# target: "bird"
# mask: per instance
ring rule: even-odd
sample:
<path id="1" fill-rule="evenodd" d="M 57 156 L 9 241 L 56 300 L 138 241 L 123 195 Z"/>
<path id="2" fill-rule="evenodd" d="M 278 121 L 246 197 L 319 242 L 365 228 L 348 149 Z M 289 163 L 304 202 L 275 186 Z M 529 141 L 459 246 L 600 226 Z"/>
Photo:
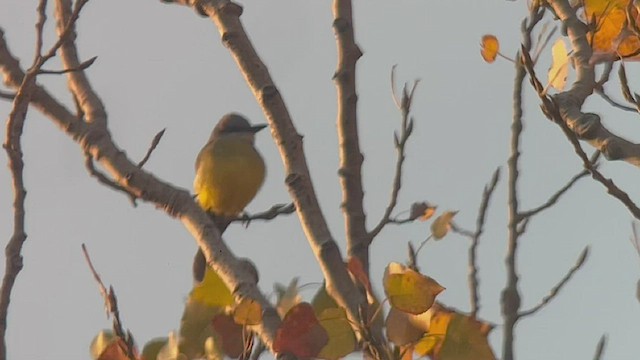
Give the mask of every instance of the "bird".
<path id="1" fill-rule="evenodd" d="M 230 113 L 223 116 L 215 126 L 207 142 L 200 151 L 195 161 L 195 177 L 193 185 L 196 199 L 200 207 L 213 217 L 216 224 L 221 232 L 225 230 L 231 219 L 240 215 L 257 194 L 263 184 L 266 173 L 266 167 L 263 159 L 255 146 L 255 134 L 266 127 L 266 124 L 251 125 L 245 117 L 237 113 Z M 206 268 L 206 262 L 203 253 L 199 250 L 194 259 L 193 274 L 195 282 L 202 282 Z"/>

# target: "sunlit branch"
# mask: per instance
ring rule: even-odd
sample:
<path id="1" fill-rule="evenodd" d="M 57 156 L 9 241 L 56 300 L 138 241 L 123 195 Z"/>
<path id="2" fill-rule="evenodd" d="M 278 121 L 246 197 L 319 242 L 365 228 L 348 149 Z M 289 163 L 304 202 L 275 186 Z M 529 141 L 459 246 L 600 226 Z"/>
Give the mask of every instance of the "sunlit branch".
<path id="1" fill-rule="evenodd" d="M 332 5 L 333 17 L 333 27 L 335 35 L 337 51 L 337 67 L 333 77 L 337 92 L 337 126 L 340 160 L 339 174 L 342 192 L 342 202 L 341 206 L 344 217 L 348 256 L 356 258 L 360 260 L 367 274 L 369 267 L 369 247 L 370 239 L 367 235 L 366 224 L 366 217 L 363 206 L 364 198 L 362 175 L 362 166 L 364 158 L 360 148 L 357 116 L 356 65 L 362 53 L 355 41 L 351 0 L 334 0 Z"/>
<path id="2" fill-rule="evenodd" d="M 362 322 L 359 315 L 359 309 L 367 300 L 354 284 L 345 266 L 342 254 L 329 229 L 319 204 L 311 179 L 302 143 L 302 136 L 298 134 L 286 105 L 265 64 L 258 55 L 245 30 L 240 18 L 243 8 L 234 2 L 219 0 L 200 0 L 197 7 L 207 15 L 218 29 L 223 43 L 229 50 L 269 123 L 274 141 L 280 152 L 286 174 L 285 183 L 296 207 L 297 213 L 309 244 L 320 266 L 326 281 L 326 289 L 339 305 L 345 308 L 348 318 L 353 326 L 359 326 Z M 176 0 L 172 2 L 192 7 L 194 2 L 186 0 Z M 263 339 L 268 347 L 272 349 L 272 339 Z"/>
<path id="3" fill-rule="evenodd" d="M 549 97 L 542 93 L 542 84 L 536 76 L 535 70 L 529 54 L 523 48 L 523 58 L 526 69 L 529 74 L 532 85 L 537 92 L 542 102 L 542 107 L 543 111 L 548 118 L 558 124 L 565 135 L 574 148 L 574 150 L 582 161 L 584 166 L 591 174 L 592 178 L 599 182 L 608 189 L 608 193 L 623 203 L 636 219 L 640 219 L 640 208 L 634 203 L 626 192 L 621 189 L 610 179 L 605 177 L 590 160 L 582 148 L 580 143 L 576 135 L 562 119 L 561 112 L 555 97 Z"/>
<path id="4" fill-rule="evenodd" d="M 547 0 L 546 4 L 551 7 L 564 26 L 571 43 L 576 74 L 576 80 L 570 89 L 554 96 L 554 100 L 558 106 L 558 111 L 564 124 L 579 138 L 587 141 L 594 147 L 602 152 L 608 160 L 623 160 L 640 167 L 640 146 L 612 133 L 602 125 L 600 116 L 592 113 L 583 113 L 581 108 L 587 97 L 591 95 L 596 87 L 594 65 L 591 61 L 592 51 L 587 34 L 589 30 L 588 25 L 584 24 L 576 15 L 576 9 L 572 8 L 568 0 Z"/>
<path id="5" fill-rule="evenodd" d="M 550 290 L 549 294 L 542 299 L 540 303 L 528 310 L 520 312 L 518 316 L 521 318 L 529 316 L 535 314 L 547 305 L 558 295 L 560 291 L 569 281 L 578 270 L 582 267 L 586 260 L 588 256 L 589 252 L 589 247 L 585 247 L 580 256 L 576 262 L 573 266 L 561 280 Z"/>

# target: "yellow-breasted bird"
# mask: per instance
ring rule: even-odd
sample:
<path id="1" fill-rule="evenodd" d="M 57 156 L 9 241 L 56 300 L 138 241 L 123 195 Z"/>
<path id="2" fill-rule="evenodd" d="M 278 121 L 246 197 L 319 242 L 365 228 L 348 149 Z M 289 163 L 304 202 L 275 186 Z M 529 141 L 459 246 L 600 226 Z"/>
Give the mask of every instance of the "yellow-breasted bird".
<path id="1" fill-rule="evenodd" d="M 223 116 L 215 127 L 208 141 L 201 150 L 196 159 L 195 170 L 194 190 L 199 204 L 204 210 L 213 215 L 219 228 L 222 232 L 229 223 L 229 218 L 238 216 L 255 196 L 263 184 L 266 171 L 264 161 L 254 145 L 255 133 L 266 127 L 266 124 L 252 125 L 242 115 L 231 113 Z M 206 267 L 206 260 L 199 249 L 194 260 L 193 270 L 194 280 L 202 281 Z"/>

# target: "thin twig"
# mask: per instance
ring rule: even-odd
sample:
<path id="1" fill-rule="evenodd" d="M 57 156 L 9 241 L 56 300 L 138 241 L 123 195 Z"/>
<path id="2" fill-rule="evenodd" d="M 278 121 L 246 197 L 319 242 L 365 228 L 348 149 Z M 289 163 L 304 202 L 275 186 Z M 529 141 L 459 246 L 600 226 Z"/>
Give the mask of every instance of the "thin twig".
<path id="1" fill-rule="evenodd" d="M 480 206 L 476 223 L 476 230 L 472 237 L 472 241 L 469 250 L 469 271 L 468 278 L 470 291 L 471 311 L 471 317 L 476 318 L 480 308 L 479 295 L 479 283 L 477 257 L 477 246 L 478 248 L 480 238 L 483 232 L 486 219 L 486 214 L 493 192 L 494 192 L 500 177 L 500 168 L 498 167 L 494 172 L 490 182 L 485 186 Z"/>
<path id="2" fill-rule="evenodd" d="M 593 360 L 601 360 L 605 350 L 606 346 L 607 339 L 606 335 L 602 335 L 597 345 L 597 347 L 594 356 Z"/>
<path id="3" fill-rule="evenodd" d="M 41 70 L 40 69 L 39 74 L 65 74 L 71 72 L 81 71 L 86 69 L 90 67 L 95 61 L 97 59 L 97 55 L 88 60 L 81 63 L 79 66 L 71 68 L 60 70 Z"/>
<path id="4" fill-rule="evenodd" d="M 273 206 L 269 209 L 265 211 L 259 213 L 241 216 L 230 219 L 228 219 L 232 222 L 239 222 L 248 223 L 255 220 L 271 220 L 275 218 L 280 215 L 291 214 L 296 210 L 295 206 L 292 202 L 288 204 L 277 204 Z"/>
<path id="5" fill-rule="evenodd" d="M 16 94 L 17 93 L 6 92 L 0 91 L 0 98 L 8 100 L 12 100 L 15 98 Z"/>
<path id="6" fill-rule="evenodd" d="M 123 186 L 114 181 L 98 170 L 95 166 L 93 158 L 89 153 L 85 153 L 85 166 L 91 176 L 95 177 L 98 181 L 104 185 L 117 191 L 125 193 L 129 198 L 133 206 L 136 207 L 138 203 L 136 202 L 137 196 L 133 193 Z"/>
<path id="7" fill-rule="evenodd" d="M 141 169 L 144 165 L 149 159 L 152 153 L 155 149 L 159 143 L 166 130 L 166 127 L 155 135 L 149 148 L 143 159 L 136 165 Z"/>
<path id="8" fill-rule="evenodd" d="M 114 334 L 119 338 L 123 340 L 125 347 L 124 349 L 128 358 L 132 360 L 137 359 L 136 352 L 132 335 L 127 329 L 126 333 L 123 328 L 119 313 L 116 294 L 112 286 L 110 286 L 108 292 L 102 281 L 100 276 L 92 263 L 85 244 L 83 243 L 81 246 L 86 261 L 94 278 L 98 285 L 100 293 L 104 300 L 105 304 L 105 309 L 107 313 L 107 318 L 112 317 Z"/>
<path id="9" fill-rule="evenodd" d="M 393 84 L 395 77 L 395 66 L 391 70 L 392 92 L 392 97 L 401 113 L 401 122 L 400 137 L 394 132 L 394 144 L 396 149 L 397 155 L 396 163 L 390 199 L 382 217 L 376 226 L 368 233 L 371 239 L 375 238 L 386 225 L 392 222 L 398 224 L 398 221 L 393 221 L 390 217 L 397 204 L 399 194 L 402 184 L 402 178 L 403 166 L 406 155 L 406 144 L 413 130 L 413 120 L 409 117 L 415 91 L 420 80 L 415 80 L 410 91 L 407 88 L 406 82 L 402 91 L 401 99 L 399 102 L 395 89 L 395 84 Z"/>
<path id="10" fill-rule="evenodd" d="M 550 197 L 546 202 L 542 204 L 537 207 L 530 210 L 520 212 L 521 221 L 528 218 L 532 217 L 549 208 L 556 204 L 560 197 L 566 193 L 577 181 L 590 174 L 588 170 L 585 169 L 580 172 L 572 177 L 566 184 Z M 600 151 L 596 151 L 590 160 L 591 163 L 595 165 L 600 155 Z"/>
<path id="11" fill-rule="evenodd" d="M 543 298 L 540 303 L 528 310 L 522 311 L 517 315 L 521 318 L 526 317 L 534 314 L 543 308 L 547 305 L 558 295 L 560 291 L 569 281 L 576 272 L 582 267 L 586 260 L 588 256 L 589 252 L 589 247 L 585 247 L 580 256 L 576 262 L 573 266 L 567 273 L 551 290 L 548 295 Z"/>

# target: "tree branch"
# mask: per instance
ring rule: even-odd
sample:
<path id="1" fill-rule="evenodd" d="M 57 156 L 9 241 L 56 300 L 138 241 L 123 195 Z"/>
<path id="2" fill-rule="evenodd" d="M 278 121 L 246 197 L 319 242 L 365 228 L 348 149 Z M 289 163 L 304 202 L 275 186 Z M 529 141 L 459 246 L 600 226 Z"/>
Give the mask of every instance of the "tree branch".
<path id="1" fill-rule="evenodd" d="M 541 107 L 545 115 L 554 122 L 559 125 L 565 135 L 574 148 L 574 150 L 583 162 L 583 166 L 589 171 L 593 179 L 599 182 L 607 188 L 608 193 L 623 203 L 636 219 L 640 219 L 640 208 L 634 203 L 626 192 L 621 189 L 610 179 L 605 177 L 590 160 L 582 148 L 578 138 L 576 135 L 563 120 L 560 108 L 556 101 L 556 97 L 548 97 L 542 92 L 543 86 L 537 77 L 529 53 L 523 50 L 522 57 L 527 70 L 530 76 L 531 84 L 537 92 L 543 103 Z"/>
<path id="2" fill-rule="evenodd" d="M 520 312 L 518 316 L 521 318 L 529 316 L 534 314 L 550 303 L 559 293 L 561 289 L 565 286 L 576 272 L 582 267 L 586 260 L 588 256 L 589 252 L 589 247 L 585 247 L 580 256 L 574 265 L 560 281 L 551 289 L 550 293 L 543 298 L 541 302 L 532 308 L 531 309 Z"/>
<path id="3" fill-rule="evenodd" d="M 413 99 L 419 80 L 414 81 L 413 85 L 410 91 L 407 88 L 407 84 L 404 85 L 400 101 L 398 100 L 395 89 L 395 65 L 391 72 L 391 82 L 392 96 L 397 107 L 401 114 L 401 126 L 400 137 L 394 132 L 394 143 L 397 153 L 397 157 L 391 193 L 389 203 L 382 217 L 374 229 L 370 231 L 369 235 L 371 239 L 375 238 L 386 225 L 390 223 L 394 223 L 399 224 L 407 221 L 399 221 L 395 220 L 390 217 L 397 204 L 397 201 L 402 183 L 402 173 L 405 156 L 405 148 L 408 140 L 413 130 L 413 120 L 409 116 Z"/>
<path id="4" fill-rule="evenodd" d="M 476 318 L 480 308 L 479 297 L 479 284 L 477 258 L 477 249 L 481 235 L 482 235 L 486 218 L 486 214 L 490 200 L 499 180 L 500 174 L 500 168 L 497 168 L 494 172 L 490 182 L 485 186 L 480 206 L 476 223 L 476 230 L 471 239 L 472 241 L 469 250 L 469 271 L 468 278 L 470 291 L 471 307 L 471 317 Z"/>
<path id="5" fill-rule="evenodd" d="M 228 288 L 233 289 L 236 299 L 245 298 L 255 299 L 263 308 L 263 322 L 254 329 L 268 345 L 272 346 L 276 332 L 281 321 L 276 311 L 264 295 L 259 292 L 254 276 L 244 263 L 233 255 L 221 238 L 216 226 L 206 213 L 196 204 L 188 191 L 173 186 L 156 178 L 138 167 L 115 145 L 111 136 L 95 112 L 89 117 L 95 121 L 82 122 L 36 83 L 31 101 L 34 106 L 77 142 L 85 152 L 89 152 L 93 158 L 97 159 L 116 182 L 141 199 L 153 203 L 168 214 L 180 219 L 203 251 L 209 263 L 224 281 Z M 11 88 L 18 88 L 25 75 L 18 62 L 8 49 L 2 32 L 0 32 L 0 72 L 4 75 L 5 84 Z M 79 99 L 80 105 L 94 111 L 89 107 L 96 107 L 89 100 L 89 94 L 85 91 L 77 91 L 82 95 Z"/>
<path id="6" fill-rule="evenodd" d="M 362 165 L 364 158 L 360 148 L 357 115 L 356 64 L 362 53 L 355 41 L 351 0 L 334 0 L 332 8 L 334 19 L 333 24 L 336 40 L 338 58 L 336 71 L 333 77 L 336 86 L 338 107 L 337 126 L 339 144 L 340 162 L 339 173 L 343 197 L 341 206 L 344 217 L 348 256 L 359 259 L 368 275 L 369 263 L 369 245 L 371 240 L 368 236 L 366 228 L 366 218 L 363 205 L 364 197 L 362 178 Z"/>
<path id="7" fill-rule="evenodd" d="M 590 62 L 592 54 L 592 50 L 587 37 L 588 27 L 576 17 L 576 10 L 572 8 L 567 0 L 548 0 L 547 2 L 560 19 L 567 30 L 567 34 L 571 42 L 573 50 L 572 58 L 576 69 L 576 80 L 570 90 L 554 95 L 554 100 L 557 102 L 562 119 L 572 132 L 579 138 L 586 141 L 604 154 L 608 160 L 623 160 L 640 167 L 640 144 L 635 144 L 612 133 L 602 125 L 600 116 L 592 113 L 583 113 L 581 108 L 587 97 L 591 95 L 596 86 L 595 79 L 594 65 Z"/>
<path id="8" fill-rule="evenodd" d="M 518 314 L 521 304 L 521 299 L 518 287 L 517 259 L 516 259 L 519 236 L 518 225 L 521 219 L 517 194 L 517 189 L 519 173 L 520 140 L 523 127 L 522 119 L 523 115 L 522 102 L 523 82 L 526 75 L 526 71 L 521 56 L 517 56 L 515 64 L 515 76 L 513 96 L 513 117 L 511 129 L 511 155 L 508 161 L 508 240 L 506 260 L 507 282 L 501 294 L 501 308 L 504 321 L 503 360 L 514 360 L 514 338 L 515 326 L 518 320 Z M 523 40 L 522 48 L 528 51 L 532 48 L 531 32 L 544 16 L 544 8 L 535 5 L 531 7 L 529 17 L 522 22 L 521 28 Z"/>
<path id="9" fill-rule="evenodd" d="M 606 335 L 602 335 L 597 345 L 597 347 L 594 356 L 594 360 L 601 360 L 605 350 L 606 346 L 607 339 Z"/>
<path id="10" fill-rule="evenodd" d="M 144 166 L 149 159 L 152 153 L 155 149 L 161 140 L 166 130 L 166 128 L 159 132 L 155 135 L 150 146 L 142 160 L 136 165 L 140 168 Z"/>
<path id="11" fill-rule="evenodd" d="M 365 297 L 359 292 L 348 273 L 338 246 L 330 232 L 323 214 L 320 209 L 315 191 L 312 184 L 302 144 L 302 136 L 298 134 L 285 104 L 266 67 L 256 52 L 247 35 L 239 18 L 242 13 L 242 7 L 230 1 L 220 0 L 200 0 L 197 5 L 216 25 L 221 35 L 222 42 L 229 50 L 270 124 L 274 140 L 279 149 L 287 175 L 285 181 L 296 208 L 298 216 L 309 243 L 318 261 L 326 281 L 326 289 L 339 305 L 345 308 L 347 315 L 353 326 L 358 327 L 362 324 L 359 314 L 359 307 L 365 303 Z M 179 0 L 175 3 L 192 6 L 187 0 Z M 265 342 L 268 347 L 272 348 L 272 342 Z"/>
<path id="12" fill-rule="evenodd" d="M 108 317 L 113 317 L 113 322 L 112 327 L 115 335 L 122 340 L 125 346 L 124 350 L 128 358 L 132 360 L 137 359 L 133 336 L 129 331 L 124 331 L 120 317 L 116 295 L 112 285 L 107 292 L 107 290 L 102 281 L 100 276 L 93 265 L 86 247 L 84 243 L 82 245 L 82 250 L 86 261 L 94 278 L 98 285 L 102 297 L 103 297 Z"/>
<path id="13" fill-rule="evenodd" d="M 544 203 L 535 208 L 525 211 L 520 212 L 521 220 L 523 220 L 532 217 L 545 210 L 555 205 L 562 195 L 566 193 L 577 181 L 590 174 L 588 170 L 585 169 L 580 172 L 574 176 L 561 188 L 555 193 Z M 600 154 L 597 150 L 590 162 L 595 165 Z"/>

